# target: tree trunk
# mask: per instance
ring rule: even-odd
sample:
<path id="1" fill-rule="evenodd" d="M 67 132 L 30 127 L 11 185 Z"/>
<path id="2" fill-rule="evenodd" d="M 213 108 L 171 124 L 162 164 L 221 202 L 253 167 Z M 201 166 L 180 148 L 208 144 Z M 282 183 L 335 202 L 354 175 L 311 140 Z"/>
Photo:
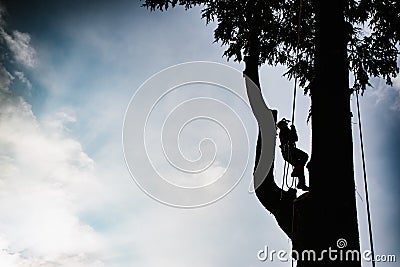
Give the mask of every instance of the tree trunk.
<path id="1" fill-rule="evenodd" d="M 316 14 L 316 29 L 315 82 L 311 89 L 312 141 L 312 153 L 309 166 L 310 192 L 307 196 L 296 201 L 294 207 L 295 211 L 293 241 L 294 249 L 301 254 L 305 250 L 313 250 L 322 261 L 314 261 L 300 256 L 297 267 L 317 266 L 361 266 L 360 261 L 352 261 L 349 253 L 346 262 L 346 251 L 351 250 L 356 250 L 360 256 L 359 238 L 356 207 L 354 173 L 353 166 L 353 150 L 351 124 L 350 97 L 348 68 L 346 28 L 344 18 L 344 0 L 327 1 L 315 0 Z M 329 250 L 329 248 L 338 251 L 331 256 L 327 253 L 321 258 L 322 250 Z M 342 239 L 346 240 L 347 245 L 344 247 L 336 242 Z M 336 254 L 337 259 L 333 260 Z M 341 258 L 340 251 L 343 253 Z"/>
<path id="2" fill-rule="evenodd" d="M 261 150 L 262 148 L 262 135 L 269 131 L 262 130 L 263 124 L 262 120 L 266 120 L 266 116 L 271 116 L 271 112 L 266 105 L 263 100 L 260 88 L 258 64 L 258 60 L 259 54 L 257 48 L 257 43 L 252 44 L 256 44 L 250 48 L 250 56 L 245 58 L 246 68 L 244 72 L 246 81 L 247 92 L 251 107 L 259 125 L 259 131 L 256 150 L 256 155 L 254 177 L 254 184 L 256 188 L 255 192 L 257 197 L 261 203 L 268 211 L 274 215 L 277 222 L 280 227 L 290 239 L 292 235 L 292 225 L 293 201 L 296 196 L 296 190 L 285 191 L 277 186 L 274 180 L 273 170 L 274 166 L 273 163 L 265 178 L 265 172 L 256 168 L 260 160 L 263 161 Z M 277 118 L 277 111 L 272 111 L 275 123 Z M 246 79 L 250 79 L 256 86 L 251 86 L 249 81 Z M 263 180 L 261 184 L 259 182 Z"/>

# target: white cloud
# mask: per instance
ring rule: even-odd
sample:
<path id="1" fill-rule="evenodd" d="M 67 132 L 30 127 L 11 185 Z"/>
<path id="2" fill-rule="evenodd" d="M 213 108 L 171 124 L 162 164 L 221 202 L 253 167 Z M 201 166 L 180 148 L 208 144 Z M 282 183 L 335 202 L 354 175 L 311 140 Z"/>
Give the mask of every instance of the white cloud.
<path id="1" fill-rule="evenodd" d="M 38 258 L 32 259 L 25 251 L 19 252 L 13 252 L 10 250 L 8 242 L 4 239 L 0 237 L 0 265 L 10 267 L 33 267 L 37 266 L 44 267 L 55 267 L 53 266 L 68 267 L 72 266 L 75 267 L 98 267 L 105 266 L 102 262 L 98 261 L 92 261 L 84 255 L 76 255 L 60 257 L 60 259 L 54 259 L 50 260 L 42 258 Z"/>
<path id="2" fill-rule="evenodd" d="M 36 52 L 34 48 L 30 45 L 31 37 L 28 33 L 25 33 L 15 30 L 10 34 L 6 31 L 5 27 L 6 23 L 5 24 L 4 17 L 5 9 L 0 2 L 0 40 L 4 42 L 9 50 L 13 53 L 14 60 L 20 64 L 26 67 L 34 67 L 36 64 Z"/>
<path id="3" fill-rule="evenodd" d="M 376 105 L 382 105 L 389 107 L 393 111 L 400 111 L 400 75 L 392 80 L 393 84 L 392 86 L 388 86 L 383 80 L 377 80 L 373 83 L 373 87 L 367 90 L 366 94 L 374 99 Z"/>
<path id="4" fill-rule="evenodd" d="M 16 30 L 12 32 L 10 36 L 2 27 L 0 30 L 0 35 L 7 45 L 9 49 L 13 52 L 14 58 L 16 61 L 26 67 L 34 67 L 36 64 L 36 52 L 34 48 L 30 44 L 31 38 L 29 34 L 20 32 Z"/>
<path id="5" fill-rule="evenodd" d="M 90 208 L 94 202 L 99 200 L 97 195 L 103 190 L 99 184 L 95 175 L 93 161 L 84 152 L 79 142 L 71 138 L 66 134 L 63 125 L 66 121 L 73 122 L 73 117 L 60 113 L 46 119 L 46 123 L 40 123 L 33 114 L 30 106 L 24 99 L 12 96 L 8 90 L 11 80 L 5 78 L 8 74 L 2 66 L 0 89 L 0 165 L 0 213 L 2 214 L 0 222 L 0 266 L 101 266 L 99 259 L 105 248 L 104 238 L 90 226 L 80 220 L 79 214 Z"/>
<path id="6" fill-rule="evenodd" d="M 1 64 L 0 67 L 0 91 L 2 91 L 2 93 L 9 91 L 9 87 L 11 83 L 14 78 Z"/>
<path id="7" fill-rule="evenodd" d="M 31 89 L 32 88 L 32 84 L 31 83 L 28 79 L 23 72 L 19 71 L 14 71 L 14 74 L 22 83 L 26 85 L 28 89 Z"/>

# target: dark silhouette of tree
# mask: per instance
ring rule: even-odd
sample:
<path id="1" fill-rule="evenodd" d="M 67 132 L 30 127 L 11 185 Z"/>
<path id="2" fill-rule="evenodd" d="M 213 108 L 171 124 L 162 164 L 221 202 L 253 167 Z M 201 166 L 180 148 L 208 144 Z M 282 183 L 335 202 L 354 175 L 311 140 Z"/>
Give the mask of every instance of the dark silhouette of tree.
<path id="1" fill-rule="evenodd" d="M 246 66 L 244 73 L 259 87 L 259 66 L 263 64 L 284 64 L 288 70 L 286 74 L 289 79 L 297 77 L 300 85 L 311 98 L 312 151 L 309 167 L 310 192 L 297 199 L 293 191 L 282 191 L 274 181 L 272 169 L 256 192 L 258 199 L 275 217 L 282 230 L 292 239 L 294 248 L 299 252 L 312 249 L 319 255 L 321 251 L 336 246 L 336 241 L 341 238 L 346 239 L 348 250 L 360 250 L 355 195 L 350 99 L 353 92 L 362 92 L 370 85 L 369 81 L 370 77 L 383 77 L 390 86 L 391 78 L 396 76 L 399 71 L 397 63 L 400 34 L 400 2 L 396 0 L 333 0 L 329 1 L 315 0 L 249 0 L 245 1 L 231 0 L 222 1 L 158 0 L 146 0 L 144 6 L 152 10 L 164 10 L 179 5 L 187 9 L 197 6 L 202 6 L 202 16 L 207 22 L 216 21 L 217 27 L 214 32 L 214 39 L 227 47 L 224 56 L 239 61 L 244 61 Z M 298 266 L 361 266 L 360 261 L 333 261 L 326 256 L 322 261 L 299 260 Z M 262 99 L 261 92 L 250 91 L 247 85 L 250 103 Z M 259 133 L 256 161 L 260 160 L 260 150 L 261 136 Z M 260 122 L 262 116 L 253 109 L 256 119 Z M 353 84 L 349 84 L 349 73 L 354 77 Z"/>

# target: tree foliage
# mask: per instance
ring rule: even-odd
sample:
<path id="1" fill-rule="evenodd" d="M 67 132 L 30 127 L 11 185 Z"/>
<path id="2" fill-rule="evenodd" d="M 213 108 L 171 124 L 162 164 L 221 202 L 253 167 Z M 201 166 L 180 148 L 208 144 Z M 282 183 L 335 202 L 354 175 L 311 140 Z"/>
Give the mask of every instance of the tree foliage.
<path id="1" fill-rule="evenodd" d="M 281 64 L 287 66 L 288 70 L 286 74 L 289 79 L 297 76 L 301 85 L 308 92 L 313 83 L 314 72 L 315 38 L 315 0 L 248 0 L 242 1 L 228 0 L 146 0 L 143 6 L 153 11 L 158 10 L 163 11 L 176 6 L 182 6 L 187 9 L 199 6 L 203 9 L 201 13 L 207 24 L 214 21 L 218 24 L 214 32 L 214 40 L 227 47 L 223 55 L 230 59 L 241 61 L 247 57 L 251 57 L 251 48 L 257 47 L 257 59 L 259 65 L 266 64 L 272 65 Z M 391 79 L 396 76 L 399 71 L 397 61 L 399 53 L 400 29 L 400 4 L 398 0 L 346 0 L 346 6 L 345 17 L 347 25 L 347 41 L 349 70 L 354 76 L 353 89 L 364 91 L 369 84 L 370 77 L 383 77 L 390 86 L 392 84 Z"/>

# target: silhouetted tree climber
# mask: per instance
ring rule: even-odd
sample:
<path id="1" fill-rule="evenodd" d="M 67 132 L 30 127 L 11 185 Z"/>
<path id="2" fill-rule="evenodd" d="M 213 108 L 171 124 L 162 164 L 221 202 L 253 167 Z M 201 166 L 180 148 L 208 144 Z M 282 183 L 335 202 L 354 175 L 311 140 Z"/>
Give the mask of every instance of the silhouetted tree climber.
<path id="1" fill-rule="evenodd" d="M 288 124 L 289 121 L 284 118 L 276 124 L 279 129 L 279 135 L 281 152 L 284 159 L 286 161 L 294 167 L 291 177 L 298 177 L 299 181 L 297 185 L 297 188 L 307 191 L 310 189 L 306 186 L 305 179 L 304 168 L 308 160 L 308 154 L 296 147 L 296 142 L 298 141 L 298 137 L 296 129 L 293 124 L 289 129 Z"/>

